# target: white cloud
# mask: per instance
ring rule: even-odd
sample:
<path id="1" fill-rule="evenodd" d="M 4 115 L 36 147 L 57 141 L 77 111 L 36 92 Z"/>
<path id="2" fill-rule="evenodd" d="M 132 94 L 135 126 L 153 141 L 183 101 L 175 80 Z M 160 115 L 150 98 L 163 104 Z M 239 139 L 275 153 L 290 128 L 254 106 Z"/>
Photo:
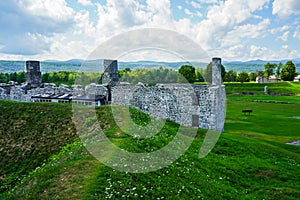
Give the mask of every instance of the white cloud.
<path id="1" fill-rule="evenodd" d="M 129 58 L 133 60 L 140 59 L 142 55 L 147 56 L 152 55 L 150 59 L 168 60 L 170 61 L 168 57 L 164 57 L 168 54 L 172 54 L 172 58 L 175 62 L 176 60 L 184 58 L 190 61 L 200 60 L 205 61 L 209 60 L 205 52 L 194 41 L 183 35 L 173 31 L 169 30 L 155 29 L 151 29 L 147 28 L 143 29 L 135 30 L 123 33 L 106 41 L 102 45 L 96 48 L 98 49 L 88 58 L 93 59 L 99 58 L 99 55 L 106 57 L 113 58 Z M 150 57 L 145 57 L 142 59 L 148 59 Z M 174 57 L 178 57 L 175 61 Z"/>
<path id="2" fill-rule="evenodd" d="M 201 17 L 203 16 L 201 12 L 197 11 L 196 14 L 196 16 Z"/>
<path id="3" fill-rule="evenodd" d="M 290 29 L 290 26 L 286 25 L 284 25 L 284 26 L 276 28 L 271 29 L 270 32 L 272 34 L 277 34 L 277 33 L 286 31 Z"/>
<path id="4" fill-rule="evenodd" d="M 42 53 L 45 51 L 49 50 L 50 48 L 51 43 L 49 41 L 49 37 L 39 34 L 35 33 L 31 33 L 27 33 L 15 35 L 12 35 L 9 40 L 6 41 L 4 47 L 2 47 L 0 51 L 4 53 L 10 54 L 29 55 L 33 55 Z"/>
<path id="5" fill-rule="evenodd" d="M 196 11 L 194 11 L 194 12 L 187 8 L 186 8 L 183 10 L 185 14 L 192 18 L 196 16 L 198 17 L 202 17 L 202 13 L 199 11 L 197 11 L 197 9 L 199 9 L 203 7 L 198 3 L 194 1 L 191 1 L 185 0 L 185 3 L 192 6 L 195 10 L 196 9 Z"/>
<path id="6" fill-rule="evenodd" d="M 196 36 L 196 31 L 198 30 L 190 28 L 193 26 L 193 25 L 189 19 L 185 18 L 182 19 L 181 19 L 174 23 L 175 27 L 175 30 L 179 32 L 188 36 L 192 36 L 192 38 L 195 34 Z"/>
<path id="7" fill-rule="evenodd" d="M 219 55 L 224 59 L 230 61 L 242 61 L 254 59 L 267 59 L 265 60 L 276 58 L 276 55 L 266 47 L 264 47 L 253 45 L 238 44 L 236 45 L 230 46 L 226 51 L 222 50 L 217 50 L 215 54 L 215 55 Z"/>
<path id="8" fill-rule="evenodd" d="M 255 38 L 259 37 L 262 38 L 265 36 L 265 32 L 266 28 L 270 25 L 270 21 L 269 19 L 265 19 L 260 22 L 261 23 L 255 24 L 247 24 L 235 27 L 232 31 L 228 32 L 228 36 L 236 37 L 241 38 Z"/>
<path id="9" fill-rule="evenodd" d="M 184 13 L 189 16 L 193 16 L 193 14 L 190 10 L 186 8 L 185 10 L 184 8 Z"/>
<path id="10" fill-rule="evenodd" d="M 202 3 L 207 3 L 208 4 L 212 3 L 216 3 L 220 1 L 221 0 L 196 0 Z"/>
<path id="11" fill-rule="evenodd" d="M 52 41 L 51 49 L 43 55 L 41 59 L 61 59 L 66 60 L 76 58 L 80 58 L 85 59 L 95 47 L 89 45 L 84 41 L 71 41 L 67 39 L 69 38 L 61 38 L 57 37 L 56 40 Z"/>
<path id="12" fill-rule="evenodd" d="M 289 49 L 291 48 L 287 45 L 282 45 L 281 49 L 280 49 L 278 53 L 277 51 L 276 57 L 277 55 L 277 59 L 283 58 L 290 59 L 297 58 L 299 57 L 299 53 L 300 53 L 298 50 Z"/>
<path id="13" fill-rule="evenodd" d="M 260 22 L 261 23 L 255 24 L 247 24 L 239 26 L 237 26 L 230 31 L 223 37 L 222 42 L 220 45 L 221 48 L 226 49 L 239 44 L 247 42 L 247 39 L 258 38 L 262 38 L 266 37 L 267 30 L 266 32 L 266 30 L 270 23 L 270 19 L 265 19 Z"/>
<path id="14" fill-rule="evenodd" d="M 116 34 L 133 29 L 140 27 L 160 27 L 171 28 L 173 21 L 172 17 L 170 1 L 168 0 L 162 0 L 158 1 L 154 0 L 146 0 L 147 5 L 143 5 L 133 0 L 122 1 L 116 0 L 107 0 L 107 2 L 105 5 L 97 4 L 98 18 L 97 26 L 96 28 L 102 36 L 106 36 L 110 37 Z"/>
<path id="15" fill-rule="evenodd" d="M 245 50 L 245 46 L 240 44 L 239 44 L 237 45 L 236 45 L 229 47 L 227 51 L 224 52 L 223 50 L 219 50 L 220 53 L 217 53 L 223 56 L 222 57 L 230 58 L 235 60 L 239 60 L 244 58 L 245 56 L 244 54 Z"/>
<path id="16" fill-rule="evenodd" d="M 76 23 L 76 28 L 73 33 L 75 34 L 73 35 L 81 35 L 87 37 L 94 37 L 96 32 L 95 26 L 94 25 L 90 20 L 90 16 L 88 11 L 81 11 L 75 14 L 74 19 Z"/>
<path id="17" fill-rule="evenodd" d="M 97 19 L 92 21 L 90 14 L 87 10 L 82 10 L 74 15 L 74 19 L 76 24 L 72 32 L 73 36 L 64 40 L 59 40 L 52 45 L 51 52 L 60 57 L 65 57 L 68 55 L 80 55 L 80 51 L 84 58 L 96 48 L 100 44 L 110 38 L 121 33 L 136 29 L 136 28 L 155 27 L 170 29 L 174 30 L 175 26 L 173 23 L 170 1 L 168 0 L 157 1 L 153 0 L 147 0 L 145 6 L 134 0 L 127 0 L 123 1 L 115 0 L 107 0 L 105 4 L 96 3 L 97 12 L 98 16 Z M 64 45 L 60 45 L 60 43 L 69 45 L 67 47 L 63 48 Z M 73 41 L 78 41 L 78 47 L 76 48 L 76 43 Z M 82 49 L 84 45 L 86 47 L 84 52 Z M 65 50 L 64 52 L 60 52 L 60 48 Z M 123 41 L 128 43 L 130 41 Z M 72 48 L 69 48 L 70 44 Z"/>
<path id="18" fill-rule="evenodd" d="M 150 18 L 153 23 L 154 24 L 158 25 L 171 24 L 172 22 L 172 18 L 171 5 L 170 0 L 159 0 L 161 1 L 153 0 L 146 0 L 147 6 L 147 10 L 151 12 L 149 13 L 151 17 Z"/>
<path id="19" fill-rule="evenodd" d="M 21 1 L 17 1 L 19 2 L 19 6 L 27 12 L 27 14 L 30 14 L 34 16 L 41 17 L 47 17 L 47 18 L 59 21 L 66 21 L 70 19 L 72 17 L 73 13 L 73 9 L 72 9 L 66 5 L 68 4 L 63 0 L 54 0 L 56 1 L 50 0 L 25 0 Z"/>
<path id="20" fill-rule="evenodd" d="M 146 27 L 153 27 L 164 28 L 174 30 L 193 38 L 200 44 L 207 49 L 207 51 L 217 52 L 219 48 L 231 47 L 240 42 L 245 37 L 251 38 L 264 35 L 264 31 L 269 23 L 268 19 L 262 20 L 257 24 L 244 24 L 246 20 L 256 17 L 251 13 L 257 10 L 261 9 L 268 0 L 257 2 L 230 0 L 222 2 L 218 5 L 214 5 L 209 8 L 207 19 L 198 23 L 192 23 L 189 18 L 182 18 L 175 22 L 172 16 L 169 0 L 158 1 L 152 0 L 147 0 L 145 5 L 138 4 L 132 0 L 127 0 L 124 5 L 124 1 L 122 5 L 113 0 L 108 0 L 106 4 L 104 5 L 97 4 L 99 19 L 95 28 L 98 37 L 96 41 L 101 42 L 108 38 L 119 33 L 137 28 Z M 202 16 L 201 12 L 193 13 L 187 9 L 183 11 L 191 17 L 193 15 Z M 84 26 L 88 27 L 91 25 L 87 24 Z"/>
<path id="21" fill-rule="evenodd" d="M 78 0 L 78 4 L 79 3 L 84 6 L 89 6 L 93 5 L 91 1 L 92 0 Z"/>
<path id="22" fill-rule="evenodd" d="M 1 0 L 0 5 L 1 9 L 0 12 L 0 26 L 3 27 L 0 33 L 0 42 L 2 45 L 0 52 L 10 54 L 32 55 L 42 53 L 45 51 L 49 50 L 51 44 L 48 40 L 56 33 L 66 32 L 73 24 L 73 9 L 69 8 L 64 0 L 53 1 L 49 0 L 23 0 L 21 1 L 14 0 L 2 2 Z"/>
<path id="23" fill-rule="evenodd" d="M 282 45 L 283 50 L 284 49 L 288 49 L 290 47 L 287 45 Z"/>
<path id="24" fill-rule="evenodd" d="M 285 18 L 291 15 L 300 15 L 300 1 L 298 0 L 274 0 L 273 5 L 273 9 L 272 13 L 273 15 L 277 15 L 282 18 Z"/>
<path id="25" fill-rule="evenodd" d="M 261 47 L 253 45 L 251 45 L 250 48 L 250 57 L 255 58 L 262 58 L 268 54 L 269 54 L 268 49 L 265 47 Z"/>
<path id="26" fill-rule="evenodd" d="M 200 9 L 202 6 L 198 3 L 194 1 L 191 1 L 190 4 L 196 9 Z"/>
<path id="27" fill-rule="evenodd" d="M 289 33 L 291 32 L 287 31 L 285 32 L 280 36 L 277 38 L 285 42 L 287 42 L 289 37 Z"/>
<path id="28" fill-rule="evenodd" d="M 81 10 L 75 12 L 64 0 L 53 1 L 49 0 L 13 0 L 5 2 L 0 2 L 0 27 L 9 27 L 0 31 L 0 56 L 10 58 L 10 54 L 18 54 L 15 58 L 21 58 L 23 54 L 29 58 L 33 55 L 37 55 L 41 58 L 54 59 L 86 58 L 97 45 L 118 34 L 139 28 L 162 28 L 176 31 L 193 39 L 204 48 L 212 56 L 220 56 L 225 59 L 249 60 L 253 58 L 270 59 L 281 58 L 285 56 L 299 55 L 299 51 L 291 50 L 292 46 L 288 39 L 300 39 L 300 30 L 297 26 L 299 22 L 289 23 L 276 27 L 272 18 L 268 19 L 264 15 L 259 16 L 257 11 L 266 8 L 270 0 L 251 1 L 247 0 L 190 0 L 185 2 L 190 6 L 178 5 L 176 9 L 171 11 L 171 0 L 147 0 L 143 1 L 129 0 L 107 0 L 102 3 L 94 3 L 96 12 L 85 7 L 92 5 L 91 0 L 77 0 Z M 252 44 L 255 39 L 256 43 L 269 36 L 274 37 L 285 42 L 283 46 L 278 45 L 270 50 L 268 46 L 258 46 Z M 285 4 L 278 0 L 274 0 L 272 11 L 277 12 L 284 7 L 275 3 L 281 2 L 284 6 L 297 1 L 287 0 Z M 175 20 L 173 16 L 181 9 L 187 16 Z M 288 9 L 287 13 L 276 14 L 280 16 L 287 16 L 298 13 L 294 10 Z M 207 8 L 207 15 L 203 16 L 205 12 L 196 10 L 205 4 Z M 205 19 L 196 21 L 193 17 L 200 17 Z"/>
<path id="29" fill-rule="evenodd" d="M 202 21 L 198 25 L 198 33 L 197 38 L 205 48 L 210 49 L 216 49 L 221 47 L 224 40 L 227 34 L 235 29 L 239 26 L 243 26 L 246 20 L 254 18 L 254 11 L 262 9 L 263 7 L 269 0 L 256 1 L 240 0 L 227 0 L 227 1 L 219 3 L 221 4 L 210 6 L 207 15 L 207 19 Z"/>
<path id="30" fill-rule="evenodd" d="M 293 36 L 293 38 L 299 39 L 300 41 L 300 26 L 298 27 L 297 28 L 294 33 Z"/>

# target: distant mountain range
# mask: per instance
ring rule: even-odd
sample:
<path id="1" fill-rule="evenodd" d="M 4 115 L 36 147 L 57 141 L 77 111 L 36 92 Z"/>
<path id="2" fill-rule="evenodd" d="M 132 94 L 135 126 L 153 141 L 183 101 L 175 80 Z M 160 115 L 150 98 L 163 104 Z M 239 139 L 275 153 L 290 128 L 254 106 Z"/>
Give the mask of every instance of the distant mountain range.
<path id="1" fill-rule="evenodd" d="M 103 71 L 103 59 L 86 61 L 79 59 L 72 59 L 65 61 L 53 60 L 49 60 L 41 61 L 41 72 L 64 71 L 82 71 L 81 67 L 84 63 L 86 67 L 84 71 L 95 72 Z M 244 61 L 223 61 L 222 64 L 226 67 L 226 71 L 233 70 L 240 72 L 242 71 L 251 72 L 259 71 L 264 69 L 264 65 L 268 62 L 273 63 L 281 63 L 285 64 L 288 60 L 288 59 L 284 60 L 272 60 L 268 61 L 264 60 L 253 60 L 242 62 Z M 141 68 L 157 68 L 162 67 L 177 70 L 183 65 L 190 64 L 187 62 L 159 62 L 144 60 L 145 61 L 127 62 L 118 62 L 119 69 L 123 69 L 127 67 L 132 69 Z M 6 73 L 10 73 L 17 72 L 25 70 L 25 61 L 12 61 L 0 60 L 0 72 Z M 296 66 L 298 72 L 300 72 L 300 58 L 296 59 L 291 59 Z M 196 68 L 205 68 L 207 64 L 205 63 L 194 63 Z"/>
<path id="2" fill-rule="evenodd" d="M 268 62 L 271 63 L 277 63 L 275 64 L 281 63 L 285 64 L 288 61 L 292 60 L 295 64 L 299 64 L 300 62 L 300 58 L 296 58 L 298 59 L 292 59 L 276 60 L 261 60 L 261 59 L 246 61 L 224 61 L 224 63 L 235 64 L 261 64 L 263 65 Z"/>

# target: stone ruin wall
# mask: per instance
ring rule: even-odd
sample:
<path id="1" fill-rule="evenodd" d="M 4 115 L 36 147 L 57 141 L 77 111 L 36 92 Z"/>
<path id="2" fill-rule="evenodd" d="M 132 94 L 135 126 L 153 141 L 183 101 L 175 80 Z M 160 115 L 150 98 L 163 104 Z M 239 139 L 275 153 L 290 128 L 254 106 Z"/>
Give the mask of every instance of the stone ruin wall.
<path id="1" fill-rule="evenodd" d="M 56 84 L 50 83 L 45 83 L 41 85 L 43 86 L 42 87 L 34 88 L 28 90 L 24 89 L 24 86 L 20 85 L 13 85 L 9 86 L 7 85 L 0 87 L 0 100 L 11 100 L 23 102 L 31 102 L 31 96 L 37 95 L 40 94 L 52 94 L 61 95 L 65 94 L 84 95 L 103 95 L 108 96 L 108 89 L 103 85 L 96 84 L 94 83 L 90 84 L 85 87 L 83 87 L 80 85 L 73 85 L 71 88 L 66 85 L 62 84 L 59 86 L 54 85 Z"/>
<path id="2" fill-rule="evenodd" d="M 158 119 L 169 119 L 186 126 L 196 126 L 198 127 L 212 130 L 223 131 L 224 127 L 225 113 L 225 102 L 226 96 L 225 87 L 222 83 L 221 72 L 221 58 L 212 58 L 212 83 L 208 85 L 176 84 L 161 84 L 151 87 L 147 87 L 141 83 L 137 84 L 135 87 L 127 84 L 120 84 L 112 88 L 112 104 L 128 106 L 133 106 L 145 112 Z"/>
<path id="3" fill-rule="evenodd" d="M 195 126 L 212 130 L 223 131 L 225 114 L 225 87 L 222 83 L 221 76 L 221 59 L 217 58 L 213 58 L 212 63 L 212 85 L 171 84 L 161 84 L 151 87 L 147 87 L 141 83 L 134 86 L 127 84 L 121 83 L 111 88 L 111 103 L 114 104 L 127 106 L 131 105 L 159 119 L 170 119 L 182 125 L 189 126 Z M 64 94 L 83 95 L 87 94 L 96 95 L 105 95 L 109 102 L 110 92 L 106 85 L 101 85 L 93 83 L 88 85 L 84 88 L 80 85 L 74 85 L 70 88 L 63 84 L 58 87 L 54 84 L 48 83 L 43 83 L 41 87 L 31 88 L 26 85 L 10 85 L 8 84 L 0 85 L 0 99 L 12 100 L 26 102 L 30 102 L 33 95 L 42 94 L 55 94 L 60 95 Z"/>
<path id="4" fill-rule="evenodd" d="M 224 120 L 225 94 L 225 87 L 223 86 L 200 85 L 180 84 L 161 84 L 151 87 L 147 87 L 140 83 L 135 86 L 127 85 L 127 84 L 115 86 L 112 90 L 112 104 L 128 106 L 133 106 L 145 112 L 158 119 L 169 119 L 186 126 L 195 126 L 207 129 L 223 131 Z"/>

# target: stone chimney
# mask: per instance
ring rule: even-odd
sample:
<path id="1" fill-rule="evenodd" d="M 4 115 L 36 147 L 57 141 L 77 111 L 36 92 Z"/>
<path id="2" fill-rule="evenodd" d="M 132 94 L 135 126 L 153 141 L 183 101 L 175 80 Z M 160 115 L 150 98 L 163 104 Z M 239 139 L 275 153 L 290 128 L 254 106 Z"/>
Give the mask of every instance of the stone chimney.
<path id="1" fill-rule="evenodd" d="M 26 61 L 26 81 L 30 86 L 30 87 L 34 88 L 39 87 L 41 86 L 42 80 L 40 68 L 40 62 L 38 61 Z"/>
<path id="2" fill-rule="evenodd" d="M 212 58 L 212 85 L 222 85 L 221 68 L 221 58 Z"/>

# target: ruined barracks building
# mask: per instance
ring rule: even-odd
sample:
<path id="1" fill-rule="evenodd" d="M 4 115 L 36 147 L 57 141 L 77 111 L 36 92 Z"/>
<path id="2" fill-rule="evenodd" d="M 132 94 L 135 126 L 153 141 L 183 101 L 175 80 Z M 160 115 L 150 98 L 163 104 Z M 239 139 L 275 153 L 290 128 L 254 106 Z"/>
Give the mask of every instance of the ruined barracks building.
<path id="1" fill-rule="evenodd" d="M 118 65 L 116 60 L 104 60 L 104 72 L 102 78 L 102 84 L 98 84 L 92 83 L 84 87 L 80 85 L 74 85 L 71 87 L 64 85 L 57 86 L 51 83 L 42 83 L 39 61 L 26 61 L 26 83 L 19 85 L 12 83 L 0 85 L 0 99 L 12 100 L 30 102 L 47 102 L 70 103 L 98 106 L 108 104 L 114 104 L 128 106 L 133 106 L 159 119 L 169 119 L 186 126 L 195 126 L 207 129 L 221 131 L 223 130 L 225 114 L 225 87 L 222 83 L 221 74 L 221 58 L 212 58 L 212 84 L 208 85 L 176 84 L 159 84 L 150 87 L 140 83 L 136 85 L 132 85 L 120 82 L 118 75 Z"/>

